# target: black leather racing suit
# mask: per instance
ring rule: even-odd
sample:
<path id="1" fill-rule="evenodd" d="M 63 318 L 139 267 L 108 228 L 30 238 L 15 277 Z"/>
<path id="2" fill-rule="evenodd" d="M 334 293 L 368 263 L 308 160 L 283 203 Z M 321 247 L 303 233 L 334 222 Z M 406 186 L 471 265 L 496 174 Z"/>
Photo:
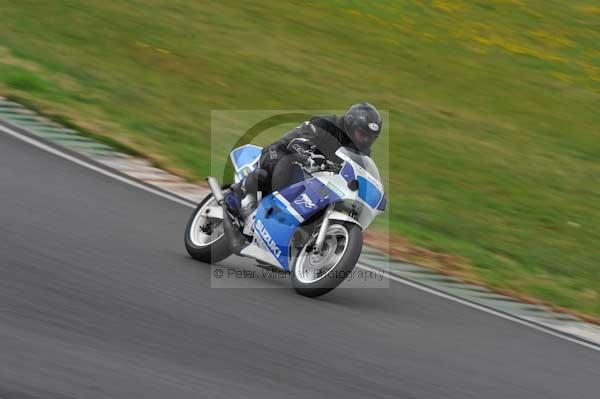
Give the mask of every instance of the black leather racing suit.
<path id="1" fill-rule="evenodd" d="M 287 133 L 279 140 L 264 148 L 261 155 L 259 167 L 233 188 L 241 194 L 261 192 L 265 195 L 289 185 L 297 179 L 297 175 L 301 172 L 298 163 L 306 163 L 312 154 L 323 155 L 325 159 L 337 162 L 341 161 L 335 155 L 336 150 L 342 146 L 346 146 L 357 149 L 344 131 L 342 118 L 332 115 L 330 116 L 319 116 L 305 122 Z"/>

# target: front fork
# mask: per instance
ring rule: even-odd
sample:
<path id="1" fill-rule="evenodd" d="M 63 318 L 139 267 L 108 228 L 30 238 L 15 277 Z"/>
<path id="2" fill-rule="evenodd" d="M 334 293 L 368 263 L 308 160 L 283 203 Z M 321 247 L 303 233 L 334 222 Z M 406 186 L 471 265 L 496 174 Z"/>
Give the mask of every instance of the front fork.
<path id="1" fill-rule="evenodd" d="M 314 249 L 317 253 L 320 253 L 322 249 L 326 236 L 327 231 L 329 227 L 329 219 L 334 210 L 335 203 L 330 203 L 327 208 L 324 215 L 322 224 L 321 225 L 315 242 Z"/>

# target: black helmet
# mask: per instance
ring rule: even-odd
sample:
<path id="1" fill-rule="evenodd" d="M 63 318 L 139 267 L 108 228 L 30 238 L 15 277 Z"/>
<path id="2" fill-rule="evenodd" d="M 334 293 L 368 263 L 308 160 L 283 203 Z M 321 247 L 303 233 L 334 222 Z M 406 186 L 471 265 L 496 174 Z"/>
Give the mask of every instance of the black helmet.
<path id="1" fill-rule="evenodd" d="M 343 117 L 344 130 L 346 134 L 354 144 L 359 151 L 369 153 L 371 146 L 380 133 L 382 125 L 382 119 L 379 113 L 375 107 L 368 103 L 358 103 L 350 107 Z"/>

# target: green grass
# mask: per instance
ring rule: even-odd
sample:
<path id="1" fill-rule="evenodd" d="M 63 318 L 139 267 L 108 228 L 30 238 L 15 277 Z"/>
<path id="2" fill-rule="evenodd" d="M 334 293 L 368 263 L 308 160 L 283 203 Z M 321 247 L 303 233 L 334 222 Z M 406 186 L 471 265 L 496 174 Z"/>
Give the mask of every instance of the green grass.
<path id="1" fill-rule="evenodd" d="M 189 0 L 150 0 L 103 2 L 87 0 L 17 1 L 0 0 L 0 92 L 22 98 L 48 113 L 61 116 L 95 134 L 106 136 L 151 157 L 154 161 L 189 178 L 198 179 L 210 170 L 210 111 L 221 109 L 342 109 L 364 98 L 389 112 L 391 217 L 389 227 L 415 244 L 438 251 L 461 255 L 471 263 L 471 273 L 494 288 L 509 290 L 595 317 L 600 318 L 600 31 L 600 8 L 591 1 L 526 0 L 305 2 L 201 2 Z"/>

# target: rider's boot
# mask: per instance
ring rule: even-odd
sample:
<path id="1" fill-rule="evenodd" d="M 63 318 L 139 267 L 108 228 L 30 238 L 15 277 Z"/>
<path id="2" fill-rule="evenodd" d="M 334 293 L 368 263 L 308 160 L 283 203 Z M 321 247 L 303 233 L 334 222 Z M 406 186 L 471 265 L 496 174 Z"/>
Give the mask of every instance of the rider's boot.
<path id="1" fill-rule="evenodd" d="M 233 215 L 237 217 L 241 216 L 240 215 L 241 205 L 241 199 L 238 194 L 231 190 L 225 196 L 225 201 L 227 208 L 228 211 Z"/>
<path id="2" fill-rule="evenodd" d="M 248 192 L 246 188 L 246 178 L 232 185 L 231 189 L 225 198 L 225 201 L 229 212 L 243 221 L 256 209 L 257 201 L 256 193 Z"/>
<path id="3" fill-rule="evenodd" d="M 237 183 L 233 184 L 230 191 L 225 200 L 231 213 L 237 216 L 243 221 L 247 221 L 248 217 L 253 213 L 257 206 L 257 199 L 258 187 L 266 178 L 266 171 L 260 169 L 256 169 Z"/>

